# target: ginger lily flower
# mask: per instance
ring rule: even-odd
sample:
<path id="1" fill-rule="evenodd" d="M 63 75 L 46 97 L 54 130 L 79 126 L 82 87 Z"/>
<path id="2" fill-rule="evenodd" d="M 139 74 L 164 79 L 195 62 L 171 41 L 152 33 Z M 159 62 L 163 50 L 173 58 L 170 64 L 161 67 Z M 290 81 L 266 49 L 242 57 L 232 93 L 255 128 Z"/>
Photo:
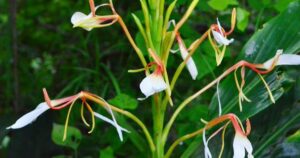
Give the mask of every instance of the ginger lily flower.
<path id="1" fill-rule="evenodd" d="M 67 139 L 66 138 L 68 124 L 70 113 L 74 104 L 78 99 L 82 99 L 82 107 L 81 116 L 84 123 L 88 126 L 90 126 L 86 121 L 83 115 L 83 106 L 86 106 L 92 116 L 92 126 L 90 131 L 88 132 L 90 133 L 92 132 L 95 126 L 95 122 L 94 118 L 95 116 L 100 119 L 114 126 L 117 130 L 120 139 L 122 142 L 123 138 L 122 131 L 129 132 L 129 131 L 119 126 L 116 121 L 113 113 L 109 105 L 102 98 L 87 92 L 81 92 L 75 95 L 68 97 L 56 100 L 50 100 L 46 90 L 44 89 L 43 88 L 44 96 L 46 101 L 41 103 L 32 111 L 24 115 L 20 118 L 12 125 L 6 128 L 9 129 L 17 129 L 22 128 L 28 125 L 34 121 L 42 114 L 48 110 L 50 109 L 55 110 L 59 110 L 69 106 L 69 108 L 66 120 L 63 140 Z M 87 99 L 92 101 L 97 100 L 102 103 L 103 103 L 103 107 L 108 110 L 108 111 L 112 117 L 112 120 L 104 116 L 93 111 L 91 107 L 88 103 L 86 99 Z"/>
<path id="2" fill-rule="evenodd" d="M 220 23 L 218 19 L 217 20 L 217 26 L 213 25 L 212 28 L 212 33 L 215 40 L 219 45 L 219 46 L 223 46 L 223 45 L 227 46 L 228 45 L 234 41 L 234 39 L 230 38 L 232 39 L 227 39 L 225 33 L 224 31 L 223 33 L 223 28 L 222 28 Z"/>
<path id="3" fill-rule="evenodd" d="M 247 127 L 246 131 L 244 131 L 243 126 L 237 116 L 233 114 L 227 114 L 222 116 L 221 116 L 212 120 L 205 125 L 203 132 L 203 140 L 205 148 L 205 158 L 211 158 L 212 156 L 210 151 L 208 147 L 208 144 L 209 140 L 222 130 L 225 130 L 228 124 L 227 122 L 227 124 L 223 126 L 214 133 L 212 135 L 207 141 L 205 135 L 205 130 L 213 127 L 223 122 L 227 121 L 231 122 L 235 130 L 235 135 L 233 143 L 233 148 L 234 154 L 233 158 L 244 158 L 245 156 L 245 152 L 246 150 L 248 154 L 247 158 L 253 158 L 252 154 L 253 150 L 251 143 L 248 139 L 247 137 L 250 133 L 251 129 L 249 120 L 247 120 Z"/>
<path id="4" fill-rule="evenodd" d="M 95 1 L 91 0 L 88 2 L 90 3 L 91 13 L 87 15 L 81 12 L 76 12 L 72 15 L 71 20 L 72 25 L 73 23 L 73 27 L 81 27 L 86 30 L 89 31 L 93 29 L 94 28 L 98 28 L 105 27 L 109 26 L 113 24 L 117 21 L 119 16 L 116 13 L 114 9 L 111 1 L 110 0 L 110 4 L 105 4 L 99 5 L 95 7 L 94 2 Z M 97 8 L 98 9 L 105 6 L 109 6 L 111 9 L 113 13 L 112 15 L 100 15 L 102 16 L 96 15 Z"/>
<path id="5" fill-rule="evenodd" d="M 211 25 L 208 35 L 209 40 L 215 52 L 216 59 L 217 65 L 220 65 L 224 57 L 226 49 L 226 45 L 227 46 L 235 40 L 233 39 L 227 39 L 227 36 L 231 34 L 233 31 L 235 26 L 236 20 L 236 9 L 233 9 L 232 13 L 231 22 L 231 27 L 230 31 L 226 32 L 224 30 L 221 26 L 221 25 L 218 19 L 217 20 L 217 24 L 215 24 Z M 214 40 L 213 42 L 211 35 L 212 34 L 213 34 Z M 219 48 L 222 47 L 224 48 Z"/>
<path id="6" fill-rule="evenodd" d="M 156 67 L 155 71 L 151 74 L 145 77 L 140 84 L 140 87 L 141 91 L 145 96 L 145 98 L 138 98 L 139 100 L 143 100 L 147 98 L 155 93 L 161 92 L 167 88 L 167 85 L 164 80 L 162 75 L 164 70 L 164 67 L 162 62 L 158 56 L 153 51 L 149 49 L 149 52 L 152 57 L 153 57 L 154 60 L 155 61 L 150 63 L 146 66 L 151 67 L 152 65 L 156 65 Z"/>
<path id="7" fill-rule="evenodd" d="M 186 63 L 187 68 L 189 72 L 192 77 L 193 80 L 195 80 L 198 74 L 198 71 L 195 63 L 191 56 L 190 57 L 187 49 L 179 33 L 177 33 L 176 36 L 179 46 L 179 51 L 180 49 L 181 56 L 183 60 L 186 60 L 186 58 L 189 58 Z"/>

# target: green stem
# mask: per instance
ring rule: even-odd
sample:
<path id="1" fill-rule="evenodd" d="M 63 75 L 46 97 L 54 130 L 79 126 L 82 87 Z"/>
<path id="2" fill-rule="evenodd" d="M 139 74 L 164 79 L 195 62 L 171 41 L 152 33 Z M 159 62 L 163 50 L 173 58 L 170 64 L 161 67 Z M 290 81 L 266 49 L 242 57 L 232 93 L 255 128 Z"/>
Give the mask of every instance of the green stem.
<path id="1" fill-rule="evenodd" d="M 124 22 L 121 16 L 119 16 L 118 21 L 122 28 L 129 41 L 136 52 L 142 63 L 145 68 L 147 64 L 147 63 L 142 53 L 142 52 L 139 48 L 135 43 L 131 35 Z M 147 69 L 146 71 L 148 72 Z"/>
<path id="2" fill-rule="evenodd" d="M 171 145 L 166 154 L 164 158 L 169 158 L 173 152 L 173 151 L 177 145 L 186 140 L 194 137 L 200 134 L 202 134 L 203 130 L 203 128 L 200 129 L 194 132 L 183 136 L 178 139 Z"/>
<path id="3" fill-rule="evenodd" d="M 159 93 L 154 95 L 153 110 L 153 115 L 154 133 L 154 137 L 156 148 L 155 155 L 152 155 L 156 158 L 163 158 L 164 154 L 164 147 L 162 141 L 162 136 L 164 117 L 164 112 L 161 107 L 161 101 Z"/>

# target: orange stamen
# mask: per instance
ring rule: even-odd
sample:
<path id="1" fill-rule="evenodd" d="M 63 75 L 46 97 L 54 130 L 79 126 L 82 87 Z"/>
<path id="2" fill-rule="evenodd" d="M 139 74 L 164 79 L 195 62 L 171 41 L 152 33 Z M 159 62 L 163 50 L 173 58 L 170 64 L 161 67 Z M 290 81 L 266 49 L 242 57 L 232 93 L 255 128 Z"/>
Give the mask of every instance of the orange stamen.
<path id="1" fill-rule="evenodd" d="M 93 17 L 96 16 L 95 11 L 95 7 L 94 0 L 89 0 L 90 8 L 90 9 L 92 13 Z"/>

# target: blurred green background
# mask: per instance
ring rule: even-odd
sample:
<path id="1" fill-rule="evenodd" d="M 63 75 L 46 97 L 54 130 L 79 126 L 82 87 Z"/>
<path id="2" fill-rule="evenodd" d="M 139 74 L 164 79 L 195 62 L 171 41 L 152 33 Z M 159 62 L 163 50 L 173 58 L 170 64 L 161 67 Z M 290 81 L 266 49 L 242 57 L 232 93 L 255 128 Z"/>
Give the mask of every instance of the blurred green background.
<path id="1" fill-rule="evenodd" d="M 61 143 L 61 127 L 64 123 L 67 110 L 55 111 L 48 111 L 29 126 L 18 130 L 8 131 L 4 129 L 13 123 L 17 118 L 36 107 L 39 103 L 43 101 L 42 88 L 46 87 L 51 98 L 59 98 L 71 95 L 83 90 L 97 94 L 112 103 L 131 111 L 144 121 L 148 127 L 152 126 L 150 99 L 139 103 L 135 99 L 142 96 L 139 89 L 139 83 L 144 76 L 144 73 L 129 74 L 127 69 L 136 69 L 142 66 L 118 24 L 102 29 L 95 29 L 89 32 L 78 28 L 73 29 L 70 20 L 72 14 L 76 11 L 89 12 L 88 0 L 75 1 L 59 0 L 12 0 L 8 1 L 0 1 L 0 103 L 0 157 L 9 157 L 13 158 L 26 157 L 99 157 L 103 158 L 122 157 L 147 157 L 147 145 L 141 136 L 141 132 L 136 125 L 118 115 L 120 124 L 137 133 L 125 134 L 125 140 L 120 143 L 115 129 L 101 121 L 97 121 L 97 127 L 91 135 L 87 133 L 89 129 L 80 120 L 79 103 L 72 112 L 69 131 L 70 138 L 65 143 Z M 194 57 L 199 70 L 199 77 L 192 83 L 188 71 L 184 71 L 173 94 L 174 101 L 177 105 L 185 98 L 211 81 L 227 68 L 233 64 L 245 44 L 265 23 L 285 10 L 293 0 L 200 0 L 196 9 L 188 21 L 180 31 L 186 43 L 189 44 L 207 30 L 211 24 L 215 23 L 217 16 L 226 30 L 230 28 L 230 14 L 233 7 L 237 7 L 237 27 L 231 37 L 236 40 L 229 48 L 222 67 L 216 67 L 214 56 L 208 41 L 203 44 Z M 256 157 L 300 157 L 300 110 L 299 106 L 300 90 L 299 74 L 300 66 L 278 69 L 277 72 L 284 72 L 282 85 L 284 90 L 281 98 L 275 103 L 251 118 L 253 131 L 249 138 L 257 150 Z M 171 140 L 200 128 L 202 124 L 200 118 L 210 118 L 209 108 L 216 89 L 212 89 L 194 101 L 179 117 L 170 136 Z M 124 20 L 140 48 L 145 49 L 142 38 L 132 18 L 131 13 L 142 17 L 138 0 L 114 0 L 115 7 Z M 202 140 L 196 137 L 196 141 L 187 141 L 177 148 L 173 157 L 203 157 Z M 172 18 L 178 21 L 191 1 L 187 0 L 178 0 Z M 181 60 L 178 54 L 171 56 L 167 67 L 170 74 L 174 73 Z M 230 136 L 226 144 L 224 157 L 230 157 L 232 140 Z M 211 146 L 218 146 L 220 139 L 212 140 Z M 105 0 L 95 0 L 96 4 L 105 3 Z M 181 155 L 185 149 L 189 149 L 188 153 Z M 169 114 L 175 109 L 170 108 Z M 173 0 L 167 0 L 168 5 Z"/>

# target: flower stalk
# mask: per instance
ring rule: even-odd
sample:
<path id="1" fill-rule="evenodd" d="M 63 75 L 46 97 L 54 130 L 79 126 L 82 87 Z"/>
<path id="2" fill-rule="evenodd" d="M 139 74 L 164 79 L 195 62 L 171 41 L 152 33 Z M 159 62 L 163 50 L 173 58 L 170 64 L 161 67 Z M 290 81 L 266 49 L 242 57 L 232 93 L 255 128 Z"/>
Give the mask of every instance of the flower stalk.
<path id="1" fill-rule="evenodd" d="M 250 102 L 242 90 L 246 84 L 245 77 L 245 69 L 248 68 L 258 74 L 266 88 L 272 102 L 275 102 L 272 92 L 262 75 L 269 73 L 278 65 L 300 65 L 300 55 L 293 55 L 283 54 L 283 50 L 278 50 L 275 56 L 269 60 L 260 64 L 250 63 L 246 61 L 240 61 L 228 69 L 215 79 L 192 95 L 188 97 L 178 106 L 174 106 L 175 110 L 170 119 L 165 122 L 166 114 L 168 103 L 173 107 L 172 92 L 185 66 L 190 74 L 193 80 L 197 80 L 198 70 L 192 57 L 204 40 L 208 39 L 215 52 L 216 65 L 220 65 L 224 57 L 226 49 L 234 40 L 226 38 L 234 31 L 236 20 L 236 10 L 232 9 L 231 20 L 231 26 L 230 30 L 226 32 L 222 27 L 218 19 L 216 24 L 212 24 L 207 31 L 203 33 L 201 37 L 197 39 L 187 48 L 180 34 L 180 29 L 191 15 L 200 0 L 193 0 L 182 17 L 176 25 L 174 21 L 173 30 L 168 30 L 169 21 L 176 4 L 177 0 L 175 0 L 169 5 L 165 12 L 165 0 L 140 0 L 141 7 L 144 19 L 140 20 L 138 16 L 131 14 L 134 20 L 145 41 L 147 52 L 143 52 L 136 43 L 122 18 L 116 11 L 111 0 L 107 3 L 95 6 L 94 0 L 89 0 L 90 12 L 88 15 L 81 12 L 75 12 L 70 20 L 74 27 L 80 27 L 87 31 L 97 28 L 109 27 L 118 22 L 124 33 L 139 59 L 143 67 L 135 70 L 129 70 L 130 73 L 145 72 L 145 76 L 141 81 L 139 85 L 140 91 L 146 97 L 137 99 L 141 101 L 151 98 L 153 127 L 153 132 L 151 135 L 145 124 L 137 117 L 133 114 L 108 103 L 102 98 L 94 94 L 84 91 L 82 91 L 75 95 L 55 100 L 51 100 L 46 90 L 43 89 L 45 102 L 40 103 L 34 110 L 26 114 L 17 120 L 13 125 L 6 129 L 16 129 L 24 127 L 31 123 L 47 110 L 61 110 L 68 107 L 64 130 L 63 140 L 67 138 L 69 120 L 71 113 L 76 101 L 81 100 L 80 116 L 83 123 L 91 129 L 87 133 L 92 133 L 95 128 L 95 118 L 100 119 L 112 125 L 116 129 L 121 142 L 123 139 L 123 132 L 131 133 L 119 125 L 113 112 L 119 113 L 129 118 L 137 124 L 142 130 L 148 143 L 153 158 L 169 158 L 177 145 L 186 140 L 194 137 L 203 134 L 203 141 L 205 148 L 205 157 L 209 158 L 213 155 L 210 151 L 208 146 L 209 140 L 222 131 L 222 146 L 219 157 L 221 157 L 224 147 L 225 130 L 231 123 L 236 133 L 233 142 L 234 158 L 244 158 L 246 150 L 249 158 L 252 157 L 252 146 L 247 137 L 250 132 L 250 124 L 247 120 L 247 128 L 245 131 L 240 120 L 233 114 L 223 114 L 221 101 L 219 91 L 219 82 L 234 71 L 234 79 L 238 92 L 239 100 L 238 100 L 240 111 L 242 111 L 242 102 L 245 100 Z M 205 123 L 204 127 L 194 132 L 185 135 L 179 138 L 165 151 L 166 144 L 171 129 L 177 117 L 188 104 L 217 84 L 217 91 L 219 106 L 219 117 L 213 119 Z M 176 39 L 182 59 L 171 79 L 168 73 L 168 58 Z M 112 118 L 106 117 L 94 111 L 91 102 L 96 104 L 105 109 Z M 96 11 L 104 7 L 109 7 L 112 12 L 108 15 L 97 15 Z M 214 127 L 219 127 L 220 123 L 223 125 L 206 140 L 205 131 L 212 129 Z M 91 116 L 91 123 L 87 121 L 84 115 L 85 107 Z M 117 83 L 116 90 L 118 94 L 122 93 Z M 236 73 L 241 70 L 240 76 Z M 113 83 L 117 82 L 114 78 Z"/>

